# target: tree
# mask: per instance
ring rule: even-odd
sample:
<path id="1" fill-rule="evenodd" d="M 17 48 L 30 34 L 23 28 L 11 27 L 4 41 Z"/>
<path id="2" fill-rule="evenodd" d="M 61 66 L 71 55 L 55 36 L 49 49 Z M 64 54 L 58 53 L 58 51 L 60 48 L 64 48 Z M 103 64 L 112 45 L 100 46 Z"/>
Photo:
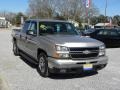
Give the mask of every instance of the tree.
<path id="1" fill-rule="evenodd" d="M 21 23 L 21 17 L 22 15 L 25 20 L 27 19 L 27 16 L 20 12 L 19 13 L 15 13 L 7 11 L 1 11 L 0 14 L 1 17 L 5 17 L 7 21 L 8 21 L 12 24 L 14 25 L 18 25 L 18 27 Z"/>
<path id="2" fill-rule="evenodd" d="M 98 17 L 95 16 L 90 18 L 92 19 L 90 21 L 92 22 L 89 22 L 93 25 L 96 25 L 98 22 Z"/>
<path id="3" fill-rule="evenodd" d="M 108 21 L 108 17 L 103 15 L 100 15 L 98 18 L 98 23 L 107 23 Z"/>
<path id="4" fill-rule="evenodd" d="M 119 27 L 120 25 L 120 21 L 116 24 L 118 24 Z"/>
<path id="5" fill-rule="evenodd" d="M 113 23 L 120 26 L 120 16 L 119 15 L 115 15 L 113 18 Z"/>
<path id="6" fill-rule="evenodd" d="M 21 25 L 21 17 L 23 17 L 25 21 L 27 18 L 23 13 L 19 12 L 20 13 L 17 13 L 13 19 L 13 24 L 19 26 Z"/>
<path id="7" fill-rule="evenodd" d="M 85 14 L 86 10 L 85 5 L 83 1 L 84 0 L 29 0 L 29 7 L 28 11 L 29 17 L 40 18 L 54 18 L 58 17 L 60 19 L 61 16 L 63 20 L 63 18 L 66 20 L 70 19 L 75 20 L 83 20 L 80 18 L 86 18 L 86 12 Z M 94 4 L 92 3 L 90 8 L 89 10 L 91 13 L 91 17 L 97 14 L 98 12 L 98 10 Z"/>
<path id="8" fill-rule="evenodd" d="M 89 22 L 93 25 L 97 24 L 98 23 L 108 23 L 109 21 L 109 17 L 108 16 L 100 15 L 99 16 L 95 16 L 91 17 L 91 21 L 90 19 L 91 22 Z"/>
<path id="9" fill-rule="evenodd" d="M 16 14 L 12 12 L 6 11 L 1 11 L 0 14 L 1 17 L 5 17 L 7 21 L 11 22 L 13 25 L 13 18 L 14 18 Z"/>
<path id="10" fill-rule="evenodd" d="M 43 18 L 52 18 L 54 14 L 55 10 L 54 12 L 56 6 L 55 5 L 57 4 L 54 4 L 58 1 L 56 0 L 29 0 L 29 7 L 28 12 L 31 16 L 29 17 Z"/>

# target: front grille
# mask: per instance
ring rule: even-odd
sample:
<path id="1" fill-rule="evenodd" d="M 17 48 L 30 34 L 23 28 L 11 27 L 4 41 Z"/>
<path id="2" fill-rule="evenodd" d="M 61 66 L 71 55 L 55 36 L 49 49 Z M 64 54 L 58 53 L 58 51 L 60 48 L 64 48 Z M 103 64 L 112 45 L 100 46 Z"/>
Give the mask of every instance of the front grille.
<path id="1" fill-rule="evenodd" d="M 70 51 L 83 51 L 88 50 L 93 51 L 97 50 L 98 52 L 99 48 L 95 47 L 96 48 L 70 48 Z"/>
<path id="2" fill-rule="evenodd" d="M 97 47 L 93 48 L 70 48 L 70 55 L 72 59 L 85 59 L 98 57 L 99 52 L 99 48 Z"/>

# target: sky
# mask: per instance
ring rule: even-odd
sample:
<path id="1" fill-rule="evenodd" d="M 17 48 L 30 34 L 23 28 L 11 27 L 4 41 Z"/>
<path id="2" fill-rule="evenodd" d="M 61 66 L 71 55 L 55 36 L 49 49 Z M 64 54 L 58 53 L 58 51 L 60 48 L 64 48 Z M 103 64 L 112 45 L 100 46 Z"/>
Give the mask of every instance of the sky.
<path id="1" fill-rule="evenodd" d="M 26 12 L 28 8 L 28 0 L 0 0 L 0 11 L 4 11 L 17 12 Z"/>
<path id="2" fill-rule="evenodd" d="M 24 12 L 25 13 L 27 11 L 28 7 L 28 0 L 0 0 L 0 11 L 4 11 L 17 12 Z M 108 1 L 107 12 L 107 16 L 109 16 L 120 15 L 120 0 L 107 0 Z M 106 0 L 92 0 L 93 2 L 99 10 L 100 12 L 100 14 L 104 14 L 105 10 L 105 2 Z"/>
<path id="3" fill-rule="evenodd" d="M 107 0 L 107 16 L 109 16 L 120 15 L 120 0 Z M 106 0 L 93 0 L 94 3 L 97 8 L 99 9 L 100 13 L 100 14 L 104 14 L 105 16 L 105 10 Z"/>

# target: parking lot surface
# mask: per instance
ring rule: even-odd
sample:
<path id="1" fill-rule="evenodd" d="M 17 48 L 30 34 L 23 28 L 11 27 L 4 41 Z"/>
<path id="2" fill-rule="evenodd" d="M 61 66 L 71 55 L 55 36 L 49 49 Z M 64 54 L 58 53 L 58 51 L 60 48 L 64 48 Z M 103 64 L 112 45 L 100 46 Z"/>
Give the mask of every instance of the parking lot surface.
<path id="1" fill-rule="evenodd" d="M 45 78 L 41 77 L 37 71 L 35 66 L 29 63 L 24 59 L 18 56 L 14 56 L 12 50 L 12 45 L 11 30 L 0 30 L 0 74 L 4 77 L 8 84 L 10 88 L 10 90 L 120 90 L 120 48 L 111 48 L 107 49 L 107 54 L 109 58 L 109 62 L 106 68 L 102 70 L 97 73 L 88 74 L 72 75 L 55 75 L 51 77 Z"/>

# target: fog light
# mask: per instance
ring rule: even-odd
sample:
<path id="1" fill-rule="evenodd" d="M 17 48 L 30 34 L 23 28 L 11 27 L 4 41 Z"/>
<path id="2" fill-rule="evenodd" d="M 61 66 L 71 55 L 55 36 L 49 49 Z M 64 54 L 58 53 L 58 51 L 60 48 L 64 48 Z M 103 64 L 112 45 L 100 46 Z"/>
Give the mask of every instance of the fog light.
<path id="1" fill-rule="evenodd" d="M 69 58 L 69 54 L 60 54 L 58 55 L 62 58 Z"/>
<path id="2" fill-rule="evenodd" d="M 100 51 L 99 54 L 99 56 L 104 56 L 105 55 L 105 51 Z"/>

